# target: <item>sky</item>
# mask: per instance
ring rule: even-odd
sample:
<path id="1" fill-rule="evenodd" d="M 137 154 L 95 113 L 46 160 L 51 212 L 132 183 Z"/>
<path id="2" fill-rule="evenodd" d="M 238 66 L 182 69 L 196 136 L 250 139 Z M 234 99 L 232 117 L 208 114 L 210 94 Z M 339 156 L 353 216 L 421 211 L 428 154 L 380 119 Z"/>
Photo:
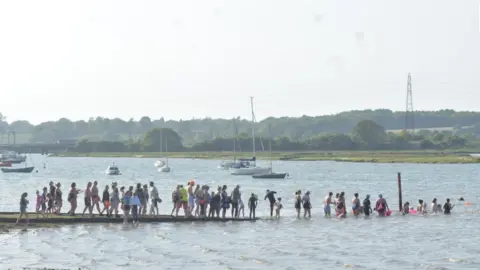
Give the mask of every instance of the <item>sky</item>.
<path id="1" fill-rule="evenodd" d="M 143 116 L 171 119 L 250 117 L 250 96 L 254 97 L 257 120 L 269 117 L 334 114 L 345 110 L 385 108 L 405 111 L 407 73 L 412 73 L 413 105 L 416 110 L 432 110 L 448 108 L 459 110 L 480 110 L 480 0 L 414 0 L 396 1 L 374 0 L 252 0 L 232 1 L 196 0 L 104 1 L 25 0 L 0 2 L 0 111 L 10 121 L 27 120 L 34 124 L 64 117 L 77 120 L 100 116 L 138 119 Z"/>

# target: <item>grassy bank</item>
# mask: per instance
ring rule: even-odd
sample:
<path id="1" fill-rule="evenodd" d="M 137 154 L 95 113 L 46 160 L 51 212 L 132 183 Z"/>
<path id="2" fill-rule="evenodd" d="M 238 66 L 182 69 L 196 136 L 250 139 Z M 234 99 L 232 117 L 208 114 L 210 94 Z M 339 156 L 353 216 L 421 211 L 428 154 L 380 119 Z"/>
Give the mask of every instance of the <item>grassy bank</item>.
<path id="1" fill-rule="evenodd" d="M 272 159 L 277 160 L 308 161 L 323 161 L 356 162 L 385 163 L 440 163 L 449 164 L 472 163 L 480 163 L 480 158 L 471 157 L 467 152 L 447 152 L 432 151 L 328 151 L 324 152 L 272 152 Z M 125 152 L 119 153 L 86 153 L 64 152 L 50 155 L 54 157 L 100 157 L 121 158 L 125 157 L 144 158 L 156 158 L 161 157 L 160 153 L 151 152 L 139 153 L 129 153 Z M 165 154 L 172 158 L 212 159 L 232 159 L 234 153 L 230 152 L 175 152 Z M 236 153 L 236 158 L 251 158 L 251 153 L 242 152 L 244 153 Z M 256 154 L 258 159 L 269 159 L 269 153 L 260 152 Z"/>

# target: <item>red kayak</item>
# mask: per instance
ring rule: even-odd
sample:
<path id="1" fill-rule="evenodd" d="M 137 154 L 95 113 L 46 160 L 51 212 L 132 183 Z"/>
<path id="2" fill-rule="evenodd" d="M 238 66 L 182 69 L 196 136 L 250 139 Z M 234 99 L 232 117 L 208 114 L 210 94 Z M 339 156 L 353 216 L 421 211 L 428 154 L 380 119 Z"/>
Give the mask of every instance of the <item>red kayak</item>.
<path id="1" fill-rule="evenodd" d="M 12 167 L 12 163 L 10 162 L 0 162 L 0 167 Z"/>

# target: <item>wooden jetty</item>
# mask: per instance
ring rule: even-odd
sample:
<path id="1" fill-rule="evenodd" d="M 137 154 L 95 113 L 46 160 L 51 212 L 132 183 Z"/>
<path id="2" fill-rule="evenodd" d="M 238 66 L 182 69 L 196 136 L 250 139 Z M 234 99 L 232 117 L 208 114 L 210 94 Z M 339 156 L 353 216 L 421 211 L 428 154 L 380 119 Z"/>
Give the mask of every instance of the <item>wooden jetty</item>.
<path id="1" fill-rule="evenodd" d="M 72 224 L 101 223 L 123 223 L 123 216 L 117 217 L 110 217 L 95 215 L 93 218 L 88 215 L 83 216 L 79 214 L 72 216 L 65 214 L 52 214 L 44 218 L 41 214 L 37 219 L 37 214 L 33 212 L 32 213 L 28 213 L 29 223 L 34 226 L 36 224 L 40 225 L 57 224 Z M 254 219 L 242 218 L 208 218 L 188 217 L 180 216 L 176 217 L 168 215 L 162 215 L 154 216 L 148 215 L 146 216 L 139 216 L 137 220 L 141 223 L 164 223 L 187 222 L 224 222 L 253 221 L 258 220 L 258 218 Z M 19 212 L 0 212 L 0 224 L 14 224 L 18 218 Z M 19 225 L 24 225 L 26 221 L 22 218 Z M 132 222 L 132 218 L 131 215 L 127 221 Z"/>

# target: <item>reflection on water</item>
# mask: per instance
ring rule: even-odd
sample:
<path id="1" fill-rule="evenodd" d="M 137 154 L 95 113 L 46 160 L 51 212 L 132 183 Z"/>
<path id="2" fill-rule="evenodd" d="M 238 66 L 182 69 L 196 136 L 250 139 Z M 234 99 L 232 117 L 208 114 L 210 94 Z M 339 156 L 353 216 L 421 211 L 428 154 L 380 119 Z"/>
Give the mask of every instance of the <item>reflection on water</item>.
<path id="1" fill-rule="evenodd" d="M 115 160 L 125 175 L 117 177 L 103 175 L 104 168 L 111 163 L 112 159 L 62 158 L 47 158 L 47 170 L 40 169 L 38 174 L 26 175 L 1 175 L 0 211 L 16 210 L 21 190 L 29 191 L 31 202 L 35 190 L 47 185 L 49 181 L 58 181 L 65 185 L 75 180 L 82 188 L 88 181 L 96 180 L 103 184 L 110 183 L 113 179 L 125 185 L 154 180 L 157 184 L 161 195 L 168 201 L 173 186 L 178 183 L 185 183 L 192 178 L 211 186 L 240 184 L 244 194 L 255 192 L 262 195 L 267 188 L 274 189 L 283 197 L 285 210 L 281 220 L 264 220 L 255 222 L 143 224 L 135 228 L 118 224 L 65 226 L 60 228 L 31 229 L 23 233 L 17 231 L 0 235 L 0 259 L 2 268 L 33 267 L 107 269 L 130 269 L 148 267 L 155 269 L 417 269 L 480 269 L 479 240 L 480 219 L 478 213 L 479 190 L 477 165 L 429 165 L 361 164 L 325 162 L 277 162 L 277 171 L 289 172 L 293 179 L 277 180 L 254 180 L 248 177 L 234 176 L 216 169 L 217 161 L 191 160 L 171 160 L 172 174 L 157 173 L 151 159 L 119 159 Z M 448 196 L 457 204 L 453 215 L 405 216 L 395 215 L 388 218 L 373 217 L 369 219 L 350 217 L 344 220 L 323 218 L 321 201 L 328 192 L 346 191 L 348 201 L 354 192 L 359 192 L 362 199 L 368 192 L 374 199 L 380 192 L 388 199 L 392 209 L 397 209 L 396 171 L 403 173 L 404 198 L 414 204 L 419 197 L 428 200 L 436 196 L 442 203 Z M 293 193 L 298 188 L 312 191 L 313 215 L 311 220 L 295 220 Z M 260 198 L 259 215 L 265 216 L 268 206 Z M 456 201 L 461 196 L 473 204 L 468 207 Z M 162 203 L 161 211 L 167 213 L 171 209 L 169 203 Z"/>

